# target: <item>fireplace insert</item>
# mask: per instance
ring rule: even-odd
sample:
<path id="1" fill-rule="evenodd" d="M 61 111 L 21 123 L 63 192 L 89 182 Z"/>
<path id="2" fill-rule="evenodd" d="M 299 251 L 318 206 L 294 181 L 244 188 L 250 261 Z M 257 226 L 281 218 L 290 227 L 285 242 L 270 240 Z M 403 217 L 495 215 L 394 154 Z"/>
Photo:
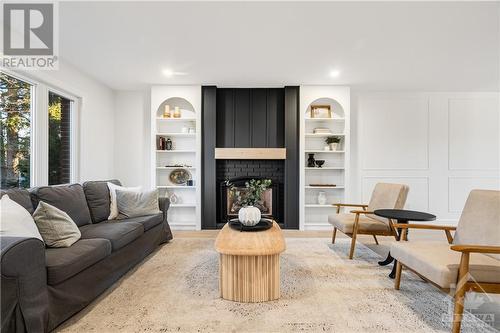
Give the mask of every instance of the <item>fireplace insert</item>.
<path id="1" fill-rule="evenodd" d="M 231 192 L 231 186 L 233 186 L 242 193 L 243 197 L 246 189 L 244 184 L 252 179 L 262 180 L 267 178 L 253 177 L 236 177 L 221 182 L 219 183 L 220 205 L 220 213 L 221 219 L 220 223 L 226 223 L 233 218 L 237 218 L 239 210 L 242 206 L 238 201 L 238 200 Z M 278 185 L 273 182 L 269 188 L 262 194 L 261 201 L 257 204 L 255 206 L 260 209 L 263 217 L 273 219 L 278 223 L 282 222 L 279 219 L 281 214 L 277 213 L 277 208 L 280 207 L 280 198 L 278 189 Z"/>

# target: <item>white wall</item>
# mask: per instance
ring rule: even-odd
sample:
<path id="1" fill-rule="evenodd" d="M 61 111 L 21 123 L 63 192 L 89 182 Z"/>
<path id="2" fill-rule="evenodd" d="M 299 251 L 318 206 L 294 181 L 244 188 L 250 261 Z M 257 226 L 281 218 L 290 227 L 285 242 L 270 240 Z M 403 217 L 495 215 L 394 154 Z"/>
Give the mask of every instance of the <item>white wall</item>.
<path id="1" fill-rule="evenodd" d="M 114 127 L 114 92 L 110 88 L 81 72 L 72 66 L 60 61 L 59 70 L 55 71 L 30 71 L 22 74 L 45 83 L 79 98 L 81 103 L 79 113 L 80 118 L 79 149 L 80 153 L 79 164 L 79 181 L 113 178 L 115 173 L 114 164 L 114 146 L 115 142 Z"/>
<path id="2" fill-rule="evenodd" d="M 493 189 L 500 189 L 499 161 L 500 155 L 500 113 L 498 93 L 399 93 L 389 92 L 377 93 L 355 92 L 352 95 L 351 121 L 352 173 L 353 198 L 365 202 L 369 200 L 375 182 L 396 182 L 405 183 L 411 186 L 406 208 L 431 212 L 437 215 L 439 221 L 443 223 L 455 223 L 459 217 L 469 191 L 474 188 Z"/>
<path id="3" fill-rule="evenodd" d="M 115 100 L 115 147 L 114 151 L 115 165 L 115 177 L 120 180 L 126 186 L 149 186 L 150 179 L 149 178 L 150 171 L 149 167 L 150 153 L 149 145 L 150 141 L 150 128 L 149 107 L 150 99 L 149 92 L 135 91 L 121 91 L 116 93 Z"/>

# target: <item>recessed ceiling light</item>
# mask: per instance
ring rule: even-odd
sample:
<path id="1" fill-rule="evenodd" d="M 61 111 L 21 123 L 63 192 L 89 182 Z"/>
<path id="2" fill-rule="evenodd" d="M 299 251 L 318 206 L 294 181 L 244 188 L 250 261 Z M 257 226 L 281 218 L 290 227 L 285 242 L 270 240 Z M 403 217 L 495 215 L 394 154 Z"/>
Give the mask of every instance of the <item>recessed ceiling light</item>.
<path id="1" fill-rule="evenodd" d="M 330 72 L 330 76 L 333 77 L 338 77 L 340 75 L 340 71 L 338 70 L 333 70 Z"/>
<path id="2" fill-rule="evenodd" d="M 177 72 L 170 69 L 163 69 L 162 72 L 166 77 L 170 77 L 177 76 L 187 75 L 186 73 L 182 72 Z"/>
<path id="3" fill-rule="evenodd" d="M 174 71 L 173 71 L 170 69 L 163 69 L 162 71 L 163 75 L 167 76 L 168 77 L 172 77 L 174 75 Z"/>

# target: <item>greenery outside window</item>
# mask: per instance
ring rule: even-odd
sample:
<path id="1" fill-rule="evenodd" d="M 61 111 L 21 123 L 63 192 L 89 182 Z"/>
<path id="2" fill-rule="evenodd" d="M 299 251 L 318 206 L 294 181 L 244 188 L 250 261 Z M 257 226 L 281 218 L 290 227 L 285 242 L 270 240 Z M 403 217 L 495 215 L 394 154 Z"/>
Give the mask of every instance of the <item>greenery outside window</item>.
<path id="1" fill-rule="evenodd" d="M 30 84 L 7 74 L 0 72 L 0 146 L 1 188 L 30 187 L 31 176 L 30 172 L 31 132 L 31 118 L 33 86 Z"/>

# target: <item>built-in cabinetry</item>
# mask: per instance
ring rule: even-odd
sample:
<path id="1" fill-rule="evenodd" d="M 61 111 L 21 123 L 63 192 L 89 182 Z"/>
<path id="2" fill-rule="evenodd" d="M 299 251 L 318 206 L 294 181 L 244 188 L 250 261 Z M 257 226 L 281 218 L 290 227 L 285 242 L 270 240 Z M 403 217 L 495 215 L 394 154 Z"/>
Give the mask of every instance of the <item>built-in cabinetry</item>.
<path id="1" fill-rule="evenodd" d="M 168 212 L 168 219 L 170 226 L 174 229 L 197 230 L 201 229 L 201 204 L 201 175 L 201 86 L 154 86 L 151 90 L 151 162 L 152 168 L 151 172 L 152 182 L 158 189 L 161 196 L 173 197 Z M 187 178 L 193 182 L 183 182 Z M 168 140 L 168 144 L 164 143 Z"/>
<path id="2" fill-rule="evenodd" d="M 350 93 L 348 87 L 326 86 L 300 86 L 300 93 L 300 218 L 300 230 L 319 230 L 331 227 L 328 223 L 328 214 L 335 214 L 335 207 L 331 204 L 339 202 L 344 202 L 349 199 L 350 126 Z M 308 165 L 310 157 L 325 162 L 321 167 Z M 328 137 L 337 138 L 340 142 L 330 145 L 325 142 Z"/>

